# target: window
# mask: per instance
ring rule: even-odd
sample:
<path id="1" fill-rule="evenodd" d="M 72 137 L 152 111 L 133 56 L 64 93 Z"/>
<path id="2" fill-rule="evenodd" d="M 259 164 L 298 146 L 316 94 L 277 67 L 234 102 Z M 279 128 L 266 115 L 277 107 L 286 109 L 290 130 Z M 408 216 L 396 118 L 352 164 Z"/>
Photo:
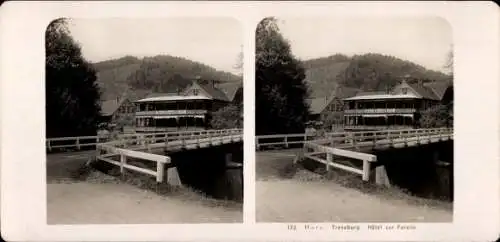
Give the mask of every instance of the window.
<path id="1" fill-rule="evenodd" d="M 407 94 L 408 90 L 407 88 L 402 88 L 402 92 L 403 94 Z"/>
<path id="2" fill-rule="evenodd" d="M 193 95 L 197 96 L 198 94 L 199 96 L 199 89 L 193 89 Z"/>

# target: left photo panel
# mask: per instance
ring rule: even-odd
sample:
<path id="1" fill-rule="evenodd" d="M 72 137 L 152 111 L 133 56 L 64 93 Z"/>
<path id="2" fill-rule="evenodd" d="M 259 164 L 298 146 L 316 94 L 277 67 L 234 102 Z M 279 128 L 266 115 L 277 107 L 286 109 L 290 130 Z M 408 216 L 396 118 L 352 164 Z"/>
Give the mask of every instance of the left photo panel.
<path id="1" fill-rule="evenodd" d="M 167 224 L 190 223 L 243 223 L 243 27 L 236 19 L 212 17 L 184 18 L 138 19 L 117 18 L 101 19 L 56 19 L 48 25 L 45 35 L 46 58 L 45 63 L 47 220 L 47 224 Z"/>

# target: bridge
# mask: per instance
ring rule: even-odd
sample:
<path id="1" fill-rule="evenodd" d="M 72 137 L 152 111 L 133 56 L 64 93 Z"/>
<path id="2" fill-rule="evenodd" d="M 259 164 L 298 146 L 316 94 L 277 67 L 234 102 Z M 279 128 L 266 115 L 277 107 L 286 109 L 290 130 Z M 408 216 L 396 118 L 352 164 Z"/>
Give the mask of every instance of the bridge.
<path id="1" fill-rule="evenodd" d="M 115 137 L 109 136 L 90 136 L 72 137 L 50 138 L 46 140 L 46 147 L 49 152 L 57 149 L 74 149 L 78 150 L 88 147 L 95 147 L 96 151 L 96 159 L 120 167 L 120 174 L 124 174 L 126 169 L 156 177 L 156 181 L 160 183 L 166 180 L 169 184 L 177 186 L 182 185 L 176 167 L 172 163 L 170 156 L 166 155 L 176 152 L 206 148 L 241 142 L 243 141 L 243 129 L 227 129 L 222 130 L 185 131 L 180 132 L 120 134 Z M 132 159 L 136 159 L 154 164 L 156 169 L 152 170 L 136 166 L 126 161 Z M 166 168 L 166 175 L 164 172 Z"/>
<path id="2" fill-rule="evenodd" d="M 267 146 L 280 146 L 287 148 L 293 145 L 297 145 L 302 147 L 302 151 L 294 161 L 304 158 L 316 161 L 324 164 L 327 171 L 333 168 L 339 169 L 359 175 L 365 181 L 370 181 L 372 176 L 372 171 L 375 170 L 375 183 L 389 186 L 387 175 L 384 166 L 377 163 L 377 156 L 372 153 L 377 150 L 381 150 L 393 148 L 397 149 L 402 148 L 442 142 L 453 139 L 453 128 L 437 128 L 433 129 L 420 129 L 390 130 L 362 132 L 349 132 L 327 133 L 322 135 L 312 134 L 292 134 L 256 136 L 256 148 L 260 149 Z"/>

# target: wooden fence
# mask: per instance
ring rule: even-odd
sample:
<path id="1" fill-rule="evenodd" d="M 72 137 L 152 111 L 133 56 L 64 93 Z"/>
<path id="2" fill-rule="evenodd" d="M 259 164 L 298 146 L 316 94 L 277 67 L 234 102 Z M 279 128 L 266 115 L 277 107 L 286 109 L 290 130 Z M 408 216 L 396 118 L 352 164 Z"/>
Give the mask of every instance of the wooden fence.
<path id="1" fill-rule="evenodd" d="M 375 155 L 358 152 L 336 148 L 326 146 L 313 143 L 314 142 L 308 142 L 304 144 L 305 153 L 304 151 L 304 157 L 310 159 L 320 162 L 326 165 L 326 171 L 330 170 L 330 167 L 334 167 L 350 172 L 361 175 L 364 181 L 368 181 L 370 172 L 370 163 L 376 161 L 377 159 Z M 363 162 L 362 170 L 357 168 L 334 162 L 334 157 L 343 157 L 351 159 L 360 160 Z M 322 154 L 326 154 L 326 159 L 319 157 Z M 312 149 L 312 152 L 308 151 Z"/>
<path id="2" fill-rule="evenodd" d="M 115 147 L 109 144 L 97 144 L 97 159 L 113 164 L 120 167 L 120 173 L 124 175 L 125 169 L 131 170 L 156 177 L 156 180 L 158 183 L 163 182 L 165 165 L 171 162 L 170 157 L 154 154 L 144 152 L 136 151 L 125 149 Z M 156 169 L 155 171 L 135 166 L 127 163 L 127 158 L 129 157 L 147 161 L 156 162 Z M 118 161 L 113 159 L 111 159 L 116 156 L 120 157 Z"/>
<path id="3" fill-rule="evenodd" d="M 242 141 L 242 129 L 228 129 L 226 130 L 212 130 L 183 132 L 163 133 L 124 135 L 118 139 L 105 143 L 100 143 L 96 144 L 97 156 L 97 160 L 101 160 L 120 167 L 120 173 L 124 173 L 126 169 L 156 177 L 157 182 L 163 182 L 164 176 L 165 165 L 171 162 L 170 157 L 151 153 L 152 149 L 157 148 L 161 148 L 165 150 L 181 149 L 198 148 L 227 143 Z M 128 157 L 147 161 L 156 162 L 156 170 L 151 170 L 135 166 L 126 162 Z M 180 179 L 178 177 L 174 179 L 169 179 L 169 183 L 175 185 L 181 185 Z M 118 156 L 119 160 L 111 159 Z M 170 174 L 177 174 L 175 171 Z M 175 168 L 169 168 L 170 171 Z"/>
<path id="4" fill-rule="evenodd" d="M 94 148 L 99 144 L 108 142 L 111 140 L 119 140 L 114 142 L 122 143 L 125 145 L 138 144 L 143 142 L 150 143 L 162 143 L 177 140 L 186 140 L 196 136 L 213 137 L 217 137 L 229 135 L 235 135 L 242 134 L 242 129 L 226 129 L 224 130 L 212 130 L 190 131 L 167 132 L 163 133 L 145 133 L 121 134 L 114 138 L 110 135 L 92 136 L 66 137 L 50 138 L 46 139 L 46 147 L 49 152 L 56 150 L 67 149 L 71 149 L 80 150 L 84 148 Z"/>
<path id="5" fill-rule="evenodd" d="M 371 167 L 371 163 L 378 161 L 375 155 L 359 152 L 364 149 L 373 149 L 378 148 L 415 146 L 421 144 L 425 144 L 449 140 L 453 139 L 453 129 L 445 128 L 438 128 L 436 129 L 391 130 L 383 131 L 362 132 L 342 133 L 334 133 L 328 134 L 323 138 L 304 142 L 304 157 L 320 162 L 326 165 L 326 171 L 333 167 L 360 175 L 364 181 L 368 181 L 370 176 Z M 335 157 L 342 159 L 346 159 L 358 160 L 362 162 L 362 169 L 335 162 Z"/>
<path id="6" fill-rule="evenodd" d="M 321 134 L 317 134 L 313 133 L 309 134 L 281 134 L 256 136 L 256 149 L 258 150 L 263 147 L 270 146 L 279 146 L 283 148 L 289 148 L 291 144 L 303 144 L 308 141 L 314 140 L 315 143 L 324 144 L 331 143 L 331 145 L 343 145 L 352 146 L 360 148 L 368 147 L 376 145 L 382 146 L 387 144 L 384 144 L 384 140 L 391 144 L 399 145 L 409 141 L 414 141 L 409 144 L 415 144 L 415 142 L 426 142 L 426 137 L 428 136 L 433 138 L 433 140 L 441 138 L 446 140 L 453 138 L 453 128 L 435 128 L 433 129 L 405 129 L 389 130 L 367 131 L 343 132 L 333 132 Z"/>

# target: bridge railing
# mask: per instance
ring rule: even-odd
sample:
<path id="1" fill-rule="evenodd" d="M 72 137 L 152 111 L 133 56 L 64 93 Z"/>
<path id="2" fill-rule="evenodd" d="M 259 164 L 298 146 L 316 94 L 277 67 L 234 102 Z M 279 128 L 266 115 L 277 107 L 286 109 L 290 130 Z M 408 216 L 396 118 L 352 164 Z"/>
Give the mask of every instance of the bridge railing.
<path id="1" fill-rule="evenodd" d="M 302 145 L 305 141 L 312 140 L 317 138 L 317 134 L 313 133 L 301 133 L 297 134 L 284 134 L 264 135 L 256 136 L 255 139 L 256 149 L 258 150 L 264 147 L 275 146 L 285 146 L 283 147 L 288 148 L 291 146 L 299 144 Z"/>
<path id="2" fill-rule="evenodd" d="M 315 142 L 306 142 L 304 145 L 304 157 L 317 161 L 326 165 L 326 170 L 329 171 L 331 166 L 340 169 L 356 174 L 361 175 L 364 181 L 368 181 L 370 173 L 370 163 L 377 161 L 377 157 L 375 155 L 335 148 L 314 143 Z M 342 164 L 338 162 L 334 162 L 335 157 L 340 157 L 363 161 L 362 162 L 362 169 L 360 169 L 350 166 Z M 321 156 L 322 154 L 326 154 L 326 156 Z M 307 151 L 312 149 L 312 152 Z"/>
<path id="3" fill-rule="evenodd" d="M 292 145 L 297 144 L 302 144 L 314 140 L 315 143 L 320 144 L 325 144 L 329 143 L 338 145 L 345 144 L 370 146 L 369 142 L 376 142 L 382 140 L 393 140 L 396 142 L 405 142 L 405 139 L 418 139 L 425 136 L 434 135 L 438 136 L 449 137 L 453 132 L 453 128 L 434 128 L 432 129 L 404 129 L 388 130 L 366 131 L 340 132 L 333 132 L 321 134 L 312 133 L 308 134 L 304 133 L 300 134 L 281 134 L 256 136 L 256 149 L 258 150 L 263 147 L 270 146 L 280 146 L 284 148 L 288 148 Z"/>
<path id="4" fill-rule="evenodd" d="M 193 143 L 197 146 L 204 144 L 222 143 L 242 140 L 243 133 L 243 129 L 226 129 L 224 130 L 183 131 L 164 133 L 154 133 L 144 134 L 140 133 L 119 135 L 112 140 L 110 136 L 105 137 L 99 136 L 71 137 L 57 138 L 47 139 L 48 149 L 62 147 L 69 147 L 78 149 L 82 146 L 81 140 L 89 139 L 91 141 L 82 145 L 91 146 L 95 144 L 96 150 L 96 159 L 107 162 L 120 167 L 120 173 L 123 175 L 126 169 L 156 177 L 156 182 L 163 182 L 164 176 L 165 165 L 171 162 L 171 157 L 150 153 L 152 146 L 168 148 L 170 144 L 181 146 L 181 148 L 187 147 L 188 142 Z M 127 162 L 128 158 L 154 162 L 156 163 L 156 170 L 152 170 L 136 166 Z M 58 141 L 73 141 L 73 143 L 51 147 L 51 142 Z M 179 184 L 180 180 L 177 178 Z"/>
<path id="5" fill-rule="evenodd" d="M 126 169 L 156 177 L 156 182 L 163 182 L 164 176 L 165 164 L 169 164 L 171 161 L 170 157 L 149 153 L 119 148 L 116 147 L 111 144 L 97 144 L 97 159 L 113 164 L 120 167 L 120 173 L 124 174 Z M 152 170 L 143 168 L 127 163 L 127 158 L 133 158 L 147 161 L 156 162 L 156 170 Z M 112 158 L 114 157 L 119 157 L 118 160 Z"/>
<path id="6" fill-rule="evenodd" d="M 213 136 L 211 137 L 219 136 L 236 135 L 244 133 L 242 129 L 226 129 L 224 130 L 212 130 L 190 131 L 183 131 L 159 133 L 143 133 L 121 134 L 114 138 L 110 135 L 86 136 L 50 138 L 46 139 L 46 147 L 49 152 L 54 150 L 63 149 L 73 149 L 80 150 L 86 148 L 94 148 L 97 144 L 106 143 L 115 140 L 120 140 L 114 143 L 122 143 L 125 145 L 136 145 L 144 143 L 162 143 L 172 141 L 192 138 L 198 136 Z"/>
<path id="7" fill-rule="evenodd" d="M 360 148 L 378 145 L 394 145 L 406 143 L 410 141 L 417 142 L 426 142 L 437 139 L 449 139 L 453 138 L 453 128 L 434 128 L 430 129 L 417 129 L 395 130 L 373 131 L 352 132 L 338 133 L 333 133 L 327 134 L 323 137 L 312 141 L 317 144 L 328 144 L 331 146 L 336 145 L 340 145 L 340 147 L 351 147 Z"/>
<path id="8" fill-rule="evenodd" d="M 167 150 L 173 150 L 196 147 L 206 147 L 212 145 L 224 144 L 243 140 L 243 133 L 241 129 L 235 129 L 231 130 L 200 131 L 187 133 L 169 133 L 164 135 L 153 137 L 140 137 L 136 140 L 128 140 L 121 143 L 130 149 L 143 150 L 151 151 L 153 149 L 159 148 Z"/>
<path id="9" fill-rule="evenodd" d="M 102 135 L 98 136 L 88 136 L 68 137 L 64 137 L 50 138 L 46 139 L 46 147 L 49 152 L 54 150 L 67 149 L 74 149 L 79 150 L 92 147 L 93 148 L 100 143 L 107 142 L 110 137 L 106 135 Z"/>
<path id="10" fill-rule="evenodd" d="M 453 139 L 453 129 L 449 128 L 437 128 L 433 129 L 422 129 L 402 130 L 380 131 L 342 133 L 336 133 L 328 134 L 323 138 L 305 142 L 303 147 L 304 151 L 304 157 L 326 164 L 326 171 L 331 167 L 335 167 L 346 171 L 361 175 L 364 181 L 368 181 L 370 173 L 371 167 L 370 163 L 377 161 L 375 155 L 359 152 L 360 148 L 368 147 L 373 148 L 383 145 L 393 147 L 401 144 L 406 145 L 436 142 L 446 140 Z M 334 161 L 334 157 L 345 159 L 358 160 L 362 161 L 362 168 L 360 169 L 351 164 L 351 166 L 339 163 Z M 354 150 L 347 150 L 354 147 Z"/>

